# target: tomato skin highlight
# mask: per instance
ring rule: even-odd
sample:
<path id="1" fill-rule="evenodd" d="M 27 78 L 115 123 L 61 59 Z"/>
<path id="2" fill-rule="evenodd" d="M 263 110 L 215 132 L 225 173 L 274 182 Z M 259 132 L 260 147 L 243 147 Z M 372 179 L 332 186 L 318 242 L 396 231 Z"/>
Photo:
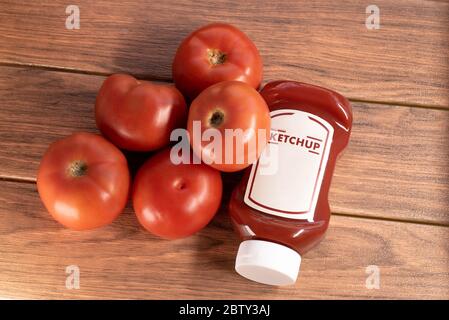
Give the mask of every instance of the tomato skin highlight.
<path id="1" fill-rule="evenodd" d="M 37 178 L 37 188 L 41 199 L 44 205 L 53 218 L 69 229 L 84 230 L 97 228 L 111 223 L 123 210 L 127 202 L 130 183 L 130 177 L 126 159 L 119 149 L 101 136 L 90 133 L 76 133 L 50 144 L 41 161 Z"/>
<path id="2" fill-rule="evenodd" d="M 225 172 L 239 171 L 251 165 L 260 155 L 269 139 L 271 122 L 268 106 L 260 94 L 249 85 L 239 81 L 227 81 L 213 85 L 202 92 L 192 103 L 189 110 L 187 125 L 191 145 L 194 153 L 206 163 L 216 169 Z M 211 129 L 217 129 L 223 138 L 221 153 L 211 152 L 209 148 L 212 141 L 203 141 L 196 143 L 194 123 L 201 122 L 201 137 L 205 131 Z M 227 129 L 240 130 L 251 132 L 239 143 L 237 139 L 231 140 L 225 138 Z M 233 150 L 232 162 L 226 164 L 226 150 Z M 237 154 L 242 147 L 244 151 L 243 161 L 238 161 Z M 217 111 L 222 120 L 217 125 L 214 115 Z M 264 136 L 259 137 L 259 129 L 263 130 Z"/>
<path id="3" fill-rule="evenodd" d="M 178 48 L 172 66 L 172 70 L 173 78 L 177 88 L 186 96 L 193 100 L 198 94 L 211 85 L 224 81 L 236 80 L 244 82 L 257 89 L 262 81 L 262 59 L 257 48 L 247 35 L 232 25 L 221 23 L 214 23 L 202 27 L 191 33 L 181 44 Z"/>
<path id="4" fill-rule="evenodd" d="M 95 115 L 97 126 L 104 136 L 120 148 L 132 151 L 151 151 L 162 148 L 170 143 L 170 134 L 172 130 L 185 126 L 187 115 L 187 107 L 183 96 L 173 85 L 165 84 L 156 84 L 146 81 L 140 81 L 131 76 L 122 74 L 115 74 L 105 80 L 97 96 L 95 107 Z"/>
<path id="5" fill-rule="evenodd" d="M 141 225 L 150 232 L 165 239 L 177 239 L 189 236 L 204 228 L 211 220 L 219 208 L 222 195 L 222 180 L 219 172 L 203 164 L 173 164 L 170 158 L 170 148 L 161 151 L 149 159 L 139 170 L 135 178 L 132 197 L 134 210 Z"/>

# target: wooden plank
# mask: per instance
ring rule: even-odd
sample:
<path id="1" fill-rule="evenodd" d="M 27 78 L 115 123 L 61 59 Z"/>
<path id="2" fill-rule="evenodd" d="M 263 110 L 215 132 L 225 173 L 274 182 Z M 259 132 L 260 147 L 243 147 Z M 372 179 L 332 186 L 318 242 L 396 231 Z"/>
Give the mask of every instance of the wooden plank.
<path id="1" fill-rule="evenodd" d="M 65 229 L 52 220 L 40 203 L 34 184 L 0 181 L 0 298 L 103 298 L 240 299 L 383 298 L 449 298 L 449 275 L 447 268 L 449 261 L 449 228 L 444 227 L 334 216 L 326 239 L 314 250 L 304 256 L 300 277 L 296 285 L 291 287 L 275 288 L 251 282 L 237 275 L 233 269 L 234 257 L 238 242 L 231 228 L 230 222 L 223 208 L 210 225 L 198 234 L 184 240 L 168 241 L 158 239 L 143 230 L 129 208 L 111 225 L 99 230 L 86 232 L 76 232 Z M 66 269 L 70 264 L 80 267 L 80 290 L 65 288 Z M 380 271 L 380 289 L 366 289 L 366 267 L 376 265 Z"/>
<path id="2" fill-rule="evenodd" d="M 444 224 L 449 224 L 449 142 L 447 138 L 449 130 L 449 111 L 359 103 L 354 105 L 354 126 L 351 144 L 337 165 L 331 190 L 330 201 L 333 211 L 339 213 Z M 50 142 L 79 130 L 96 132 L 93 110 L 96 93 L 104 77 L 54 72 L 40 70 L 2 67 L 0 81 L 0 133 L 0 177 L 34 181 L 40 159 Z M 136 160 L 139 164 L 147 155 L 143 154 Z M 238 175 L 226 179 L 239 179 Z"/>
<path id="3" fill-rule="evenodd" d="M 332 184 L 330 199 L 333 211 L 339 212 L 397 219 L 407 219 L 424 222 L 449 223 L 449 139 L 449 112 L 444 110 L 429 110 L 421 108 L 399 107 L 394 106 L 353 103 L 354 109 L 354 124 L 352 138 L 348 148 L 338 164 Z"/>
<path id="4" fill-rule="evenodd" d="M 375 4 L 380 8 L 380 30 L 368 30 L 365 25 L 367 2 L 362 0 L 326 1 L 307 1 L 287 0 L 271 2 L 245 1 L 196 1 L 194 6 L 190 0 L 166 1 L 149 1 L 139 0 L 120 2 L 80 0 L 76 2 L 80 8 L 81 30 L 69 30 L 65 28 L 67 1 L 57 0 L 45 3 L 26 3 L 22 1 L 0 1 L 0 63 L 13 63 L 79 70 L 96 73 L 109 73 L 122 71 L 148 78 L 171 79 L 171 62 L 178 44 L 189 32 L 208 22 L 224 21 L 237 25 L 253 39 L 261 51 L 265 64 L 265 80 L 294 79 L 330 87 L 353 99 L 388 102 L 392 104 L 414 104 L 449 107 L 449 40 L 447 36 L 449 23 L 449 3 L 442 1 L 398 0 L 378 0 Z"/>

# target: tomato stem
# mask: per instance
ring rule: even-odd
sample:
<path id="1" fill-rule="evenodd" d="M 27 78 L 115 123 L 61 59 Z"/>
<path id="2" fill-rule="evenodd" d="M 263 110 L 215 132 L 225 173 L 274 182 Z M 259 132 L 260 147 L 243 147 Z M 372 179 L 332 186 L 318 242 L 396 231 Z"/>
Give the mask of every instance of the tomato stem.
<path id="1" fill-rule="evenodd" d="M 227 57 L 226 54 L 221 51 L 217 49 L 208 49 L 207 52 L 209 61 L 211 65 L 218 65 L 223 64 L 226 60 Z"/>
<path id="2" fill-rule="evenodd" d="M 187 186 L 186 182 L 184 180 L 180 179 L 174 182 L 174 187 L 178 190 L 184 190 Z"/>
<path id="3" fill-rule="evenodd" d="M 223 122 L 224 120 L 224 114 L 221 110 L 217 110 L 213 112 L 209 119 L 209 125 L 215 128 L 219 127 Z"/>
<path id="4" fill-rule="evenodd" d="M 68 168 L 68 172 L 69 176 L 74 177 L 81 177 L 87 174 L 88 167 L 86 163 L 84 161 L 80 160 L 76 160 L 71 163 Z"/>

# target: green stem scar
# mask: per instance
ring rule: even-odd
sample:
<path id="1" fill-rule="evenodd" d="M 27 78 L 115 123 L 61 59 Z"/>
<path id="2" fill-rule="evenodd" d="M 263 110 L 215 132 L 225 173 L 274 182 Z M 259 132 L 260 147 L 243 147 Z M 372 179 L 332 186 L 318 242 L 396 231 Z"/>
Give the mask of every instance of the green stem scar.
<path id="1" fill-rule="evenodd" d="M 208 49 L 207 52 L 209 63 L 214 66 L 217 65 L 223 64 L 226 60 L 227 57 L 226 54 L 221 51 L 217 49 Z"/>
<path id="2" fill-rule="evenodd" d="M 71 163 L 68 168 L 68 172 L 69 176 L 74 177 L 81 177 L 87 174 L 88 167 L 86 163 L 87 162 L 85 162 L 81 160 L 76 160 Z"/>
<path id="3" fill-rule="evenodd" d="M 224 119 L 224 113 L 220 110 L 215 110 L 212 114 L 209 119 L 209 124 L 211 127 L 218 128 L 223 123 Z"/>

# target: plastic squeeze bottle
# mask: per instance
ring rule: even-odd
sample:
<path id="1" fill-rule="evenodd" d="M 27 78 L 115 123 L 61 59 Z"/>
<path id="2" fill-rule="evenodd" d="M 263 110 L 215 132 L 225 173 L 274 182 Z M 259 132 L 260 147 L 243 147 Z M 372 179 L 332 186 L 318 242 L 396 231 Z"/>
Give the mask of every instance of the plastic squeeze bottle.
<path id="1" fill-rule="evenodd" d="M 320 87 L 308 84 L 290 81 L 276 81 L 267 84 L 261 92 L 269 107 L 272 120 L 269 142 L 258 160 L 246 171 L 242 180 L 233 192 L 230 202 L 229 211 L 233 225 L 242 240 L 237 253 L 235 268 L 239 274 L 251 280 L 270 285 L 289 285 L 295 283 L 299 272 L 301 256 L 320 242 L 328 227 L 330 216 L 328 193 L 337 158 L 348 143 L 352 125 L 352 110 L 348 100 L 336 92 Z"/>

